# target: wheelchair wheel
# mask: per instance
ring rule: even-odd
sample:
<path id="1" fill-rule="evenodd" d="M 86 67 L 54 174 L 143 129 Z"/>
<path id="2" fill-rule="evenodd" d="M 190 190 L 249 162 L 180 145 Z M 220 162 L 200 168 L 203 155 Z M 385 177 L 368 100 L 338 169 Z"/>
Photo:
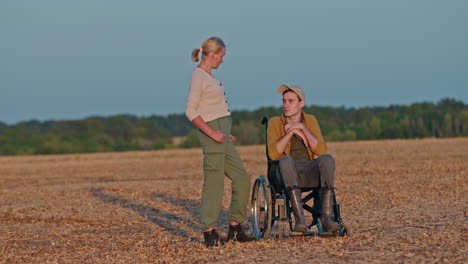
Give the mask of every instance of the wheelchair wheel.
<path id="1" fill-rule="evenodd" d="M 267 238 L 270 234 L 272 223 L 272 212 L 273 208 L 272 201 L 271 190 L 269 187 L 268 179 L 263 176 L 259 176 L 255 181 L 253 187 L 251 203 L 251 212 L 252 214 L 251 218 L 253 233 L 257 239 L 262 238 Z"/>

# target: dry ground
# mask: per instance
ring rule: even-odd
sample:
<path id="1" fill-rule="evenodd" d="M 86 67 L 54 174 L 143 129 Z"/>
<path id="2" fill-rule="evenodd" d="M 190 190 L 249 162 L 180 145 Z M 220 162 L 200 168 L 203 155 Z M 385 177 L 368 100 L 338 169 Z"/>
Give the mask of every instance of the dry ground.
<path id="1" fill-rule="evenodd" d="M 353 233 L 350 237 L 328 238 L 311 237 L 271 239 L 244 244 L 229 244 L 219 248 L 207 249 L 200 244 L 202 239 L 198 216 L 202 179 L 202 154 L 200 149 L 113 153 L 14 157 L 0 157 L 0 263 L 311 263 L 314 259 L 318 263 L 434 263 L 468 263 L 467 208 L 468 138 L 412 140 L 372 141 L 329 144 L 329 152 L 335 157 L 337 166 L 337 195 L 342 208 L 342 217 Z M 263 146 L 238 147 L 252 181 L 266 170 L 266 165 Z M 219 226 L 226 236 L 226 213 L 229 203 L 229 181 L 226 180 L 223 214 Z"/>

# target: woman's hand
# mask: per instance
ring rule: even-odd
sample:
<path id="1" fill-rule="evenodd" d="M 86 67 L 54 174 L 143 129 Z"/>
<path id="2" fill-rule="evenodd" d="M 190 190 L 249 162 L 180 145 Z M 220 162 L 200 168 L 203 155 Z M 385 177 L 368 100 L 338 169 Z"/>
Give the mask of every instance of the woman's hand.
<path id="1" fill-rule="evenodd" d="M 217 142 L 220 143 L 224 142 L 224 141 L 226 137 L 220 130 L 214 130 L 210 127 L 207 124 L 200 116 L 195 117 L 192 121 L 195 125 L 197 127 L 201 130 L 212 139 Z"/>
<path id="2" fill-rule="evenodd" d="M 225 142 L 224 141 L 226 137 L 220 130 L 215 130 L 217 131 L 213 131 L 209 136 L 214 140 L 219 143 Z"/>
<path id="3" fill-rule="evenodd" d="M 230 141 L 233 142 L 234 142 L 236 138 L 232 135 L 230 135 Z"/>

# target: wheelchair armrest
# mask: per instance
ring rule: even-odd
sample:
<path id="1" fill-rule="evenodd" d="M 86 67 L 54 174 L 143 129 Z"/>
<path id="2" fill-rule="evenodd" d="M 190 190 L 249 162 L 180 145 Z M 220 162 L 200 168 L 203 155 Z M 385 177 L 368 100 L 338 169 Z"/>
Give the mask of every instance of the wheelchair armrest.
<path id="1" fill-rule="evenodd" d="M 279 164 L 279 160 L 268 160 L 268 164 L 269 166 L 274 165 L 278 165 Z"/>
<path id="2" fill-rule="evenodd" d="M 279 170 L 279 160 L 272 160 L 268 159 L 268 178 L 270 183 L 274 188 L 276 192 L 277 192 L 284 189 L 284 185 L 283 180 L 281 176 L 281 174 Z"/>

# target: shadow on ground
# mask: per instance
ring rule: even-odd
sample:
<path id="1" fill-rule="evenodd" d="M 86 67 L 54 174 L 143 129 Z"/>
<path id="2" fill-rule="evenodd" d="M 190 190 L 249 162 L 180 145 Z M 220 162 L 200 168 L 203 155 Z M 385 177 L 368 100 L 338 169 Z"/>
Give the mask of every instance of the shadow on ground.
<path id="1" fill-rule="evenodd" d="M 154 193 L 151 197 L 161 199 L 167 203 L 171 203 L 182 208 L 190 213 L 193 219 L 189 223 L 179 216 L 178 215 L 162 211 L 162 210 L 145 205 L 136 203 L 132 201 L 119 197 L 107 194 L 105 194 L 101 188 L 93 188 L 89 190 L 94 197 L 106 203 L 119 206 L 130 209 L 136 212 L 148 221 L 161 227 L 166 231 L 176 236 L 179 236 L 186 239 L 190 239 L 191 242 L 200 243 L 200 239 L 189 235 L 181 226 L 188 227 L 196 231 L 201 231 L 200 225 L 198 220 L 199 218 L 199 203 L 189 200 L 183 199 L 179 199 L 175 197 L 158 194 Z"/>
<path id="2" fill-rule="evenodd" d="M 200 212 L 200 202 L 187 199 L 181 199 L 174 196 L 170 196 L 157 193 L 152 193 L 151 198 L 163 201 L 166 203 L 169 203 L 191 214 L 191 220 L 193 221 L 190 226 L 193 230 L 201 231 Z M 227 225 L 229 215 L 228 211 L 223 209 L 220 214 L 218 221 L 218 223 L 223 223 Z"/>

